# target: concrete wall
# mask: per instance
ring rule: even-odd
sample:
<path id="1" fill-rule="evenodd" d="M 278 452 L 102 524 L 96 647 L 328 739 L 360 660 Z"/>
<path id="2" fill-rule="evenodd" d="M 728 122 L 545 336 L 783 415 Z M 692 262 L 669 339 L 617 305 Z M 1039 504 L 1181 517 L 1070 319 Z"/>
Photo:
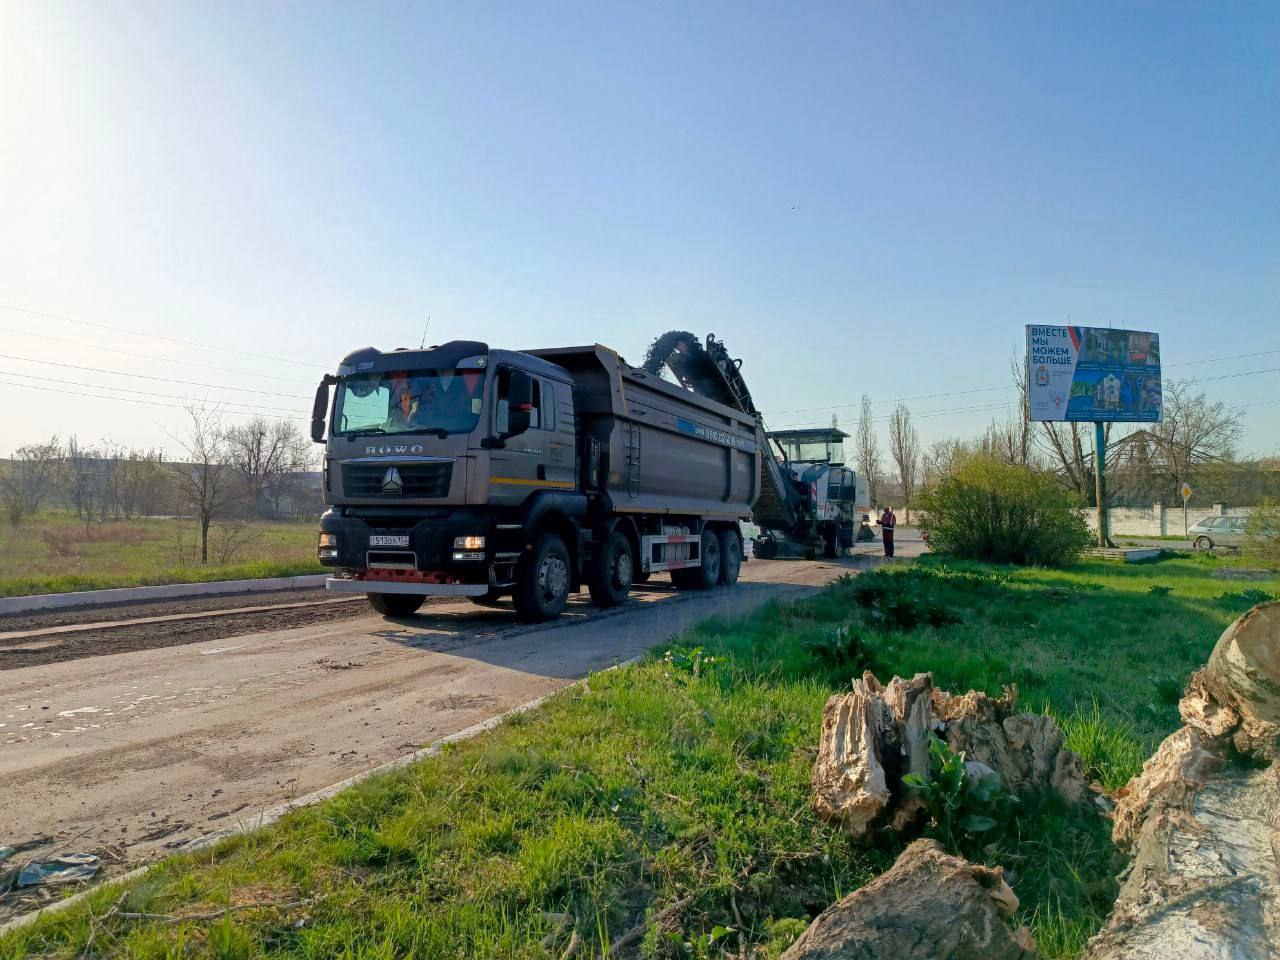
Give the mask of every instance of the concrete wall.
<path id="1" fill-rule="evenodd" d="M 1184 532 L 1182 508 L 1155 504 L 1149 508 L 1113 508 L 1109 510 L 1109 527 L 1112 536 L 1182 536 Z M 1246 517 L 1250 515 L 1253 507 L 1229 507 L 1224 504 L 1199 505 L 1189 504 L 1186 515 L 1187 527 L 1207 517 L 1221 516 Z M 1091 529 L 1096 529 L 1096 514 L 1093 508 L 1082 511 Z"/>

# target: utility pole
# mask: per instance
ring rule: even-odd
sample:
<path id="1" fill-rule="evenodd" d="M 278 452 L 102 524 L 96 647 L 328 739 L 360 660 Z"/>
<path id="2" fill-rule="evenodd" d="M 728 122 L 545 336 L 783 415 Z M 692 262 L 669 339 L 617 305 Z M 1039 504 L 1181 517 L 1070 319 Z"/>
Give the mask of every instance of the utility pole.
<path id="1" fill-rule="evenodd" d="M 1108 535 L 1107 512 L 1105 498 L 1105 441 L 1104 422 L 1095 420 L 1095 482 L 1096 516 L 1098 535 L 1098 546 L 1103 548 L 1115 546 Z"/>

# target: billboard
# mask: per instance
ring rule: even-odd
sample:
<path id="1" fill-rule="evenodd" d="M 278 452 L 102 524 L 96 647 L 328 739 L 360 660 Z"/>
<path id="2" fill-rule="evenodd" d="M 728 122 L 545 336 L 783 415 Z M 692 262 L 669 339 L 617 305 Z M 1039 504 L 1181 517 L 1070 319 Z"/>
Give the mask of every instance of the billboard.
<path id="1" fill-rule="evenodd" d="M 1074 421 L 1159 422 L 1162 402 L 1159 337 L 1156 333 L 1086 327 L 1026 325 L 1029 420 L 1038 421 Z"/>

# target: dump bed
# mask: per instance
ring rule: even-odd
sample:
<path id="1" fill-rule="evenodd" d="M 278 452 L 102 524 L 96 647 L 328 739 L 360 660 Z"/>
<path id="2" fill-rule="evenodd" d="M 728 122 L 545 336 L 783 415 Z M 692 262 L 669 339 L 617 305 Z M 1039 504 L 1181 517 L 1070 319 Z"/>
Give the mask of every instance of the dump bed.
<path id="1" fill-rule="evenodd" d="M 596 345 L 522 351 L 565 368 L 573 377 L 575 406 L 582 436 L 582 463 L 593 462 L 593 445 L 598 445 L 602 485 L 616 511 L 700 516 L 704 518 L 736 520 L 748 517 L 759 493 L 760 459 L 763 453 L 754 417 L 630 366 L 608 347 Z"/>

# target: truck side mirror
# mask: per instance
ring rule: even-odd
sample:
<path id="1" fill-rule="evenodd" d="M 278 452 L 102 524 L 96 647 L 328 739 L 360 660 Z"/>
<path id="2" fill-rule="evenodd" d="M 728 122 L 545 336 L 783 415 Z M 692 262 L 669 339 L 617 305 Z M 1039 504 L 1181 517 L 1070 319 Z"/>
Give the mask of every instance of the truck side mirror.
<path id="1" fill-rule="evenodd" d="M 325 443 L 326 414 L 329 403 L 329 388 L 332 383 L 336 382 L 336 378 L 326 375 L 317 388 L 314 400 L 311 423 L 311 439 L 317 443 Z"/>
<path id="2" fill-rule="evenodd" d="M 507 428 L 501 435 L 503 439 L 521 434 L 528 430 L 531 424 L 531 415 L 533 408 L 533 379 L 527 372 L 512 369 L 510 373 L 509 390 L 507 404 Z"/>

